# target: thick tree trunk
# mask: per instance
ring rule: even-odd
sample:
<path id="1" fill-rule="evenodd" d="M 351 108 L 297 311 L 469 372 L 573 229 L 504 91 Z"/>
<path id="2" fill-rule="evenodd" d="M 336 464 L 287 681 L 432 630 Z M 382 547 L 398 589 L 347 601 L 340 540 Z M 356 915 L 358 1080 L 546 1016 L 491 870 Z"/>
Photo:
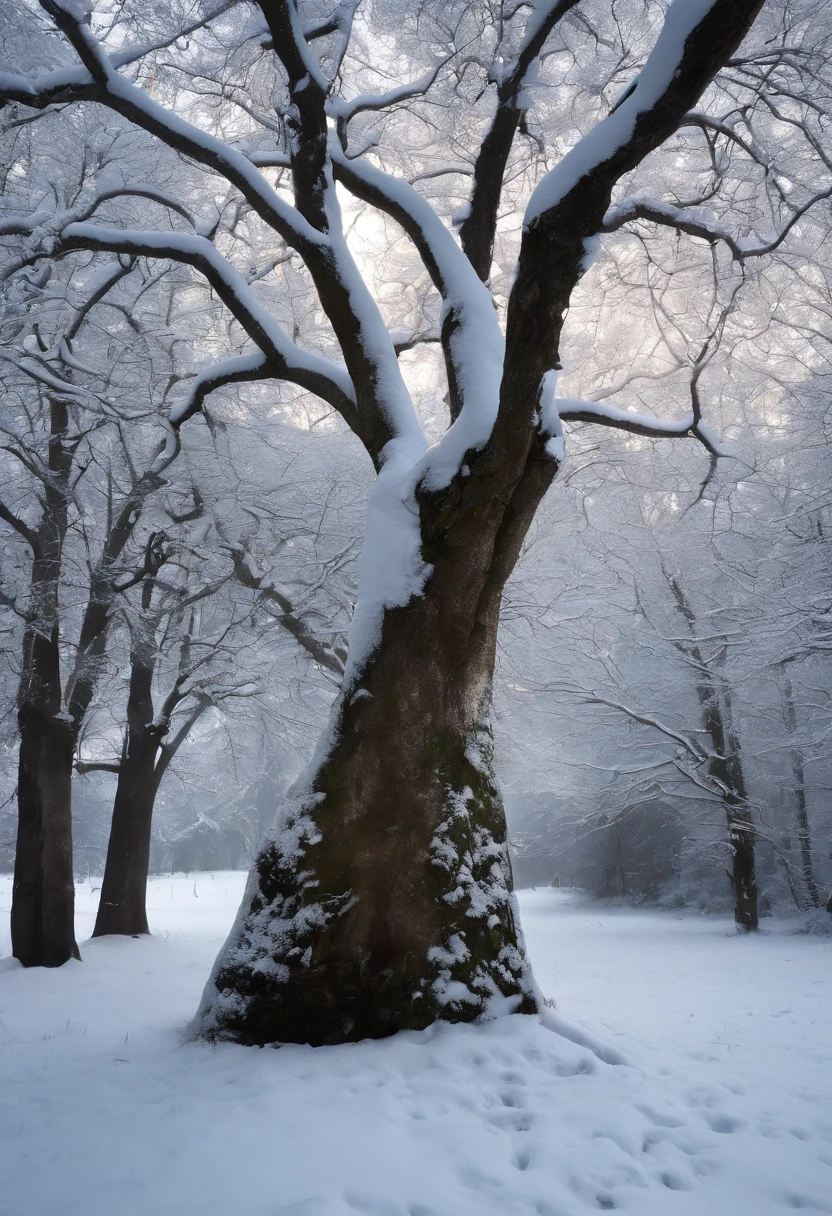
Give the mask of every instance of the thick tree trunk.
<path id="1" fill-rule="evenodd" d="M 134 935 L 149 933 L 146 909 L 146 894 L 150 855 L 152 817 L 158 785 L 155 769 L 159 748 L 158 737 L 154 732 L 143 731 L 144 737 L 138 740 L 128 735 L 120 766 L 100 900 L 93 937 L 111 934 Z"/>
<path id="2" fill-rule="evenodd" d="M 63 711 L 60 667 L 58 590 L 64 541 L 68 524 L 68 484 L 73 449 L 67 442 L 68 415 L 66 405 L 59 401 L 50 402 L 49 479 L 45 482 L 42 520 L 32 542 L 33 554 L 29 612 L 25 631 L 17 705 L 20 740 L 18 788 L 18 826 L 11 914 L 12 953 L 26 966 L 60 966 L 73 957 L 80 957 L 74 934 L 74 886 L 72 844 L 71 777 L 77 734 L 70 715 Z"/>
<path id="3" fill-rule="evenodd" d="M 494 998 L 509 998 L 512 1008 L 533 1011 L 536 1000 L 518 935 L 502 805 L 492 772 L 487 686 L 471 688 L 450 655 L 445 657 L 461 681 L 453 680 L 429 638 L 425 620 L 442 611 L 436 596 L 388 617 L 383 647 L 358 689 L 340 705 L 333 728 L 333 741 L 282 830 L 258 856 L 240 917 L 218 965 L 201 1026 L 204 1033 L 250 1043 L 298 1041 L 320 1044 L 384 1036 L 403 1028 L 420 1029 L 441 1017 L 469 1020 L 481 1015 Z"/>
<path id="4" fill-rule="evenodd" d="M 71 821 L 71 779 L 74 739 L 67 723 L 54 717 L 61 707 L 59 697 L 57 706 L 25 704 L 19 712 L 20 743 L 18 787 L 19 814 L 11 916 L 12 953 L 25 966 L 60 966 L 71 958 L 80 958 L 74 935 L 74 888 Z"/>
<path id="5" fill-rule="evenodd" d="M 556 469 L 552 462 L 532 461 L 508 508 L 473 484 L 449 491 L 441 503 L 423 504 L 423 556 L 434 568 L 421 596 L 385 613 L 380 643 L 359 679 L 352 681 L 336 708 L 329 737 L 311 774 L 294 792 L 281 827 L 256 859 L 238 918 L 207 987 L 194 1033 L 251 1044 L 296 1041 L 318 1045 L 385 1036 L 402 1029 L 422 1029 L 438 1019 L 467 1022 L 496 1011 L 535 1012 L 539 1003 L 522 942 L 513 894 L 503 806 L 494 775 L 490 701 L 500 595 L 535 507 Z"/>

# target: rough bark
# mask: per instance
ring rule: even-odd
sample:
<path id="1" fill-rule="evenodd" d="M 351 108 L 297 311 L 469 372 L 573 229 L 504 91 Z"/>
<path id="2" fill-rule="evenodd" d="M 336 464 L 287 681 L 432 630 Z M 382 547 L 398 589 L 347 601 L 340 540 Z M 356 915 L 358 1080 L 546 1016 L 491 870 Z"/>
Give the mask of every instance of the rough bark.
<path id="1" fill-rule="evenodd" d="M 422 1029 L 438 1019 L 471 1021 L 491 1009 L 533 1012 L 539 1006 L 516 915 L 502 801 L 494 775 L 490 699 L 501 591 L 540 498 L 556 472 L 554 462 L 539 460 L 536 471 L 507 504 L 484 491 L 489 471 L 476 466 L 440 495 L 422 498 L 423 556 L 434 568 L 422 595 L 385 615 L 380 644 L 361 676 L 342 694 L 322 757 L 293 796 L 280 829 L 258 855 L 240 913 L 205 994 L 195 1033 L 247 1043 L 298 1042 L 324 1044 L 386 1036 L 401 1029 Z"/>
<path id="2" fill-rule="evenodd" d="M 68 524 L 68 480 L 74 451 L 67 440 L 68 416 L 64 403 L 50 402 L 49 477 L 44 481 L 42 518 L 37 531 L 31 535 L 33 563 L 17 708 L 20 739 L 18 787 L 18 827 L 11 914 L 12 953 L 26 966 L 60 966 L 73 957 L 80 957 L 74 935 L 74 892 L 71 808 L 71 771 L 76 738 L 70 717 L 62 712 L 58 590 L 63 548 Z"/>
<path id="3" fill-rule="evenodd" d="M 155 772 L 156 760 L 164 731 L 154 722 L 153 679 L 158 651 L 156 640 L 158 617 L 150 612 L 156 577 L 166 558 L 164 534 L 152 534 L 146 547 L 139 615 L 131 630 L 131 662 L 125 732 L 99 906 L 93 936 L 112 934 L 136 935 L 149 933 L 146 911 L 146 889 L 149 864 L 152 815 L 158 784 Z"/>
<path id="4" fill-rule="evenodd" d="M 71 958 L 80 958 L 74 935 L 74 891 L 71 818 L 71 766 L 75 740 L 67 724 L 54 716 L 60 712 L 60 698 L 55 706 L 51 693 L 54 684 L 50 681 L 26 699 L 18 713 L 20 736 L 18 783 L 18 825 L 11 919 L 12 953 L 25 966 L 60 966 Z M 38 662 L 38 682 L 46 675 L 46 663 Z M 50 639 L 43 646 L 53 648 Z"/>
<path id="5" fill-rule="evenodd" d="M 133 662 L 127 712 L 127 725 L 120 764 L 104 873 L 98 910 L 93 937 L 114 934 L 133 935 L 149 933 L 146 909 L 146 891 L 149 866 L 152 818 L 159 781 L 155 768 L 161 742 L 159 727 L 154 726 L 151 693 L 152 668 Z"/>
<path id="6" fill-rule="evenodd" d="M 709 762 L 709 773 L 724 789 L 723 799 L 728 827 L 728 840 L 732 855 L 731 879 L 734 898 L 734 915 L 737 926 L 745 932 L 756 931 L 759 923 L 755 856 L 756 828 L 750 804 L 740 754 L 740 743 L 733 726 L 732 709 L 730 693 L 725 687 L 711 690 L 710 699 L 705 709 L 705 724 L 710 734 L 715 754 Z"/>
<path id="7" fill-rule="evenodd" d="M 186 631 L 180 646 L 179 677 L 156 714 L 152 687 L 159 657 L 158 629 L 165 613 L 164 598 L 161 605 L 153 606 L 157 575 L 169 556 L 165 533 L 152 533 L 147 543 L 143 568 L 139 575 L 142 583 L 139 611 L 131 626 L 130 674 L 124 738 L 99 905 L 93 936 L 115 934 L 135 936 L 149 933 L 146 909 L 146 898 L 153 814 L 159 786 L 171 758 L 206 704 L 201 699 L 172 742 L 165 743 L 173 712 L 183 698 L 182 686 L 190 657 L 190 633 Z"/>

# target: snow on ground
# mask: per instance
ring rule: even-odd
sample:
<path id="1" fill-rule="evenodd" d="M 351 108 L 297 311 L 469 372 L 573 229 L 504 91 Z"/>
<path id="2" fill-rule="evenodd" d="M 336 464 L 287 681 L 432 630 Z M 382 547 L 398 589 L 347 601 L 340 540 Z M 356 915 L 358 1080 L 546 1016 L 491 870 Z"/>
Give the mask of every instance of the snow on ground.
<path id="1" fill-rule="evenodd" d="M 793 1210 L 832 1213 L 832 938 L 790 935 L 782 924 L 754 938 L 737 937 L 727 921 L 655 912 L 599 909 L 552 890 L 521 892 L 521 908 L 538 981 L 559 1004 L 548 1025 L 516 1016 L 479 1027 L 449 1027 L 341 1048 L 286 1047 L 279 1050 L 183 1044 L 182 1034 L 242 892 L 242 873 L 153 878 L 149 906 L 154 938 L 84 942 L 84 960 L 56 971 L 24 970 L 6 956 L 0 962 L 0 1209 L 4 1216 L 576 1216 L 607 1209 L 647 1216 L 780 1216 Z M 91 932 L 97 895 L 87 883 L 79 888 L 79 935 Z M 0 876 L 4 934 L 11 882 Z"/>

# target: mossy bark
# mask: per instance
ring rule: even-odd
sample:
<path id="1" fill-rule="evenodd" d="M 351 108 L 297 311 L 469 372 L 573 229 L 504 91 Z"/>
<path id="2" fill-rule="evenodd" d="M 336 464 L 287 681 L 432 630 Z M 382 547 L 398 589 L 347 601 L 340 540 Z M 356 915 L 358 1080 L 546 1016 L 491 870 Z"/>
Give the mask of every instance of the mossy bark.
<path id="1" fill-rule="evenodd" d="M 421 595 L 385 613 L 379 644 L 363 671 L 342 694 L 321 759 L 285 809 L 280 830 L 266 842 L 255 863 L 236 924 L 218 960 L 195 1025 L 195 1034 L 250 1044 L 305 1042 L 318 1045 L 385 1036 L 402 1029 L 422 1029 L 438 1019 L 468 1022 L 494 1011 L 535 1012 L 539 1002 L 523 947 L 513 894 L 503 805 L 494 773 L 490 699 L 501 591 L 535 507 L 556 470 L 552 461 L 532 460 L 532 472 L 509 503 L 485 492 L 488 471 L 475 468 L 437 497 L 421 500 L 423 557 L 433 570 Z"/>
<path id="2" fill-rule="evenodd" d="M 400 641 L 341 704 L 334 728 L 334 743 L 278 835 L 267 843 L 256 862 L 241 916 L 216 969 L 202 1018 L 202 1032 L 247 1043 L 298 1041 L 321 1044 L 384 1036 L 401 1029 L 421 1029 L 438 1019 L 472 1020 L 495 1006 L 533 1012 L 537 1002 L 517 929 L 503 807 L 493 774 L 491 736 L 485 716 L 453 721 L 438 676 L 402 619 Z M 412 663 L 424 668 L 414 679 Z M 488 703 L 475 707 L 484 716 Z"/>

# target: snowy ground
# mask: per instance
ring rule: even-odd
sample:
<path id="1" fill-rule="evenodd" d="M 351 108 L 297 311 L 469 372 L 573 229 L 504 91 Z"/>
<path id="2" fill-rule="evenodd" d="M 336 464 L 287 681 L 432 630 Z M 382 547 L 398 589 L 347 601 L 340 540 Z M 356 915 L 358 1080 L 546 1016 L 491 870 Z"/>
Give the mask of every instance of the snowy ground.
<path id="1" fill-rule="evenodd" d="M 552 890 L 520 893 L 524 923 L 539 982 L 559 1002 L 552 1029 L 525 1017 L 478 1027 L 451 1027 L 343 1048 L 264 1050 L 182 1044 L 182 1033 L 241 893 L 243 874 L 153 879 L 150 906 L 153 939 L 86 942 L 83 964 L 25 972 L 5 956 L 0 964 L 0 1212 L 9 1216 L 562 1216 L 614 1209 L 646 1216 L 773 1216 L 795 1210 L 832 1213 L 832 939 L 790 935 L 782 925 L 754 938 L 737 938 L 728 922 L 655 912 L 599 911 Z M 91 931 L 96 894 L 79 888 L 79 934 Z M 10 880 L 0 876 L 0 908 L 6 933 Z"/>

